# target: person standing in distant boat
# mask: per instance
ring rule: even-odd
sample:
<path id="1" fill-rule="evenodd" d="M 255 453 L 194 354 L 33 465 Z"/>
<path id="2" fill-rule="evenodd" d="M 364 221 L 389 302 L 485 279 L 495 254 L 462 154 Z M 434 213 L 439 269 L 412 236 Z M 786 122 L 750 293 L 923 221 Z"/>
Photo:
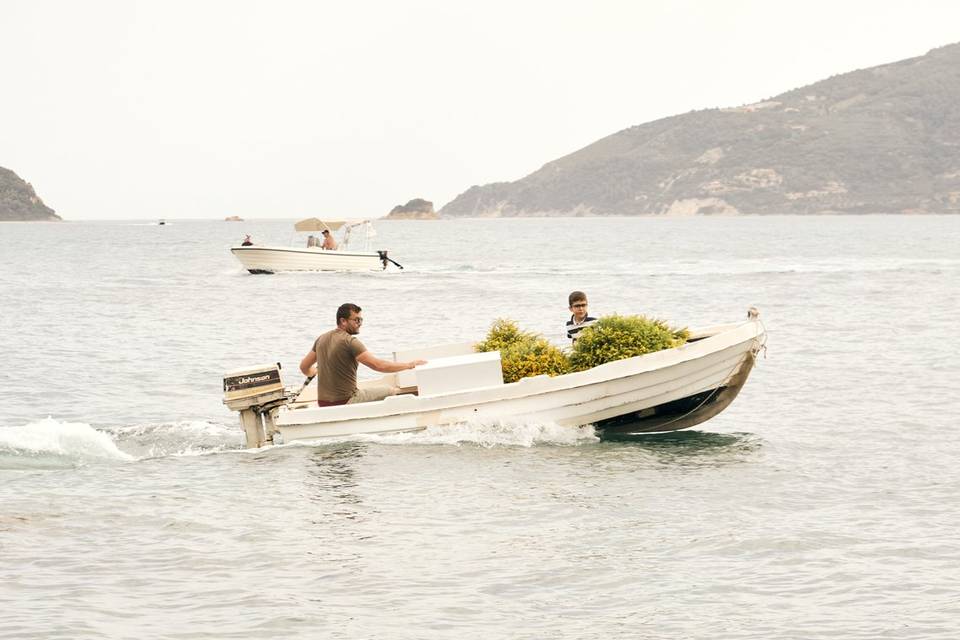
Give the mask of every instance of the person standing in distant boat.
<path id="1" fill-rule="evenodd" d="M 419 365 L 426 364 L 426 360 L 416 360 L 409 362 L 394 362 L 383 360 L 372 355 L 357 337 L 363 322 L 360 306 L 350 303 L 340 305 L 336 313 L 337 328 L 320 335 L 315 341 L 313 347 L 301 360 L 300 369 L 305 376 L 316 376 L 318 405 L 322 407 L 376 401 L 398 393 L 400 388 L 393 386 L 383 386 L 358 388 L 356 375 L 359 362 L 380 373 L 392 373 L 412 369 Z"/>
<path id="2" fill-rule="evenodd" d="M 251 246 L 254 244 L 251 239 L 251 237 L 248 233 L 241 244 L 241 246 Z"/>
<path id="3" fill-rule="evenodd" d="M 577 336 L 583 329 L 593 324 L 597 319 L 588 315 L 588 303 L 586 294 L 581 291 L 575 291 L 569 294 L 568 299 L 569 310 L 572 314 L 565 327 L 566 337 L 572 340 L 572 344 L 576 342 Z"/>
<path id="4" fill-rule="evenodd" d="M 322 249 L 329 250 L 337 250 L 338 246 L 332 235 L 328 229 L 324 229 L 322 232 L 323 238 Z"/>

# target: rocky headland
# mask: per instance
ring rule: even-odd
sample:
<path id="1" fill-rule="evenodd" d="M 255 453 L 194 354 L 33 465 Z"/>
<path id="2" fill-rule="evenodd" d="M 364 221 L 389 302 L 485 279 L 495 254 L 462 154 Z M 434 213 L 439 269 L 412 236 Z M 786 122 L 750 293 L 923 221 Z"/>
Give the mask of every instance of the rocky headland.
<path id="1" fill-rule="evenodd" d="M 31 184 L 25 181 L 12 171 L 0 166 L 0 222 L 5 221 L 61 221 L 62 219 L 37 196 Z"/>
<path id="2" fill-rule="evenodd" d="M 691 112 L 631 127 L 554 161 L 520 180 L 472 187 L 441 208 L 440 217 L 504 217 L 527 216 L 804 214 L 843 213 L 960 213 L 960 43 L 935 49 L 923 56 L 843 74 L 748 105 Z"/>

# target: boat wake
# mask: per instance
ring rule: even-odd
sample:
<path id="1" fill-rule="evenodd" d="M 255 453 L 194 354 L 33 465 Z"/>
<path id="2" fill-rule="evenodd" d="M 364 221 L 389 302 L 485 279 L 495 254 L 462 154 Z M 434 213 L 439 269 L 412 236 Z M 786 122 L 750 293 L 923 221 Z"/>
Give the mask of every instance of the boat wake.
<path id="1" fill-rule="evenodd" d="M 141 424 L 117 427 L 107 430 L 120 448 L 140 460 L 153 458 L 195 456 L 205 455 L 239 449 L 243 446 L 242 434 L 237 426 L 198 420 L 187 420 L 165 423 Z"/>
<path id="2" fill-rule="evenodd" d="M 429 427 L 421 431 L 390 434 L 362 434 L 291 443 L 285 446 L 312 446 L 348 442 L 362 442 L 389 445 L 439 445 L 493 447 L 531 447 L 541 445 L 575 446 L 599 441 L 592 426 L 577 427 L 564 427 L 551 422 L 510 420 L 499 420 L 495 422 L 483 422 L 477 421 Z"/>
<path id="3" fill-rule="evenodd" d="M 98 462 L 121 462 L 133 460 L 132 456 L 120 450 L 110 436 L 84 423 L 61 422 L 49 417 L 26 425 L 0 429 L 0 469 L 45 469 L 68 468 Z"/>
<path id="4" fill-rule="evenodd" d="M 62 421 L 50 417 L 24 425 L 0 428 L 0 470 L 49 470 L 81 467 L 90 465 L 124 463 L 157 458 L 198 456 L 227 452 L 255 452 L 243 448 L 243 434 L 237 426 L 198 420 L 95 428 L 86 423 Z M 282 447 L 324 446 L 349 442 L 360 442 L 387 445 L 428 445 L 498 447 L 532 447 L 541 445 L 572 446 L 594 443 L 599 440 L 591 426 L 577 428 L 563 427 L 550 422 L 502 420 L 492 423 L 475 422 L 433 427 L 418 432 L 372 435 L 358 435 L 292 443 Z"/>
<path id="5" fill-rule="evenodd" d="M 91 465 L 125 463 L 158 458 L 201 456 L 220 453 L 252 453 L 274 448 L 320 447 L 337 446 L 347 443 L 362 443 L 386 445 L 441 446 L 494 448 L 499 447 L 576 446 L 594 444 L 601 441 L 593 426 L 567 427 L 544 421 L 499 420 L 495 422 L 478 421 L 431 427 L 421 431 L 390 434 L 368 434 L 299 441 L 258 450 L 244 448 L 242 434 L 237 426 L 204 421 L 183 421 L 96 429 L 88 424 L 60 421 L 49 417 L 23 426 L 0 428 L 0 470 L 50 470 L 83 467 Z M 673 433 L 604 437 L 603 441 L 630 443 L 664 454 L 689 456 L 712 455 L 725 451 L 741 453 L 758 448 L 761 444 L 750 434 L 716 434 L 691 431 Z"/>
<path id="6" fill-rule="evenodd" d="M 412 264 L 407 272 L 455 280 L 488 275 L 499 276 L 508 273 L 512 278 L 560 276 L 619 276 L 665 278 L 710 276 L 717 277 L 756 275 L 827 274 L 849 274 L 899 272 L 938 273 L 960 269 L 960 260 L 953 258 L 909 258 L 891 257 L 879 258 L 845 257 L 792 263 L 762 259 L 748 260 L 698 260 L 635 264 L 631 263 L 610 264 L 598 263 L 590 266 L 553 264 L 546 267 L 521 263 L 504 263 L 475 265 L 458 263 L 444 264 Z"/>
<path id="7" fill-rule="evenodd" d="M 97 429 L 86 423 L 61 421 L 49 417 L 20 426 L 0 428 L 0 468 L 17 470 L 70 468 L 95 464 L 121 463 L 166 456 L 193 456 L 242 448 L 242 437 L 236 427 L 201 421 L 188 421 Z"/>

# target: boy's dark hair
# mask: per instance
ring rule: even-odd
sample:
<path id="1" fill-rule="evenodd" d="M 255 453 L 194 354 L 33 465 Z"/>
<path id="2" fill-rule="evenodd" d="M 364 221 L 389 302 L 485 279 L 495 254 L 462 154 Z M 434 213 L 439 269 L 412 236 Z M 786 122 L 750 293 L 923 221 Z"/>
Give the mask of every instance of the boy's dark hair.
<path id="1" fill-rule="evenodd" d="M 341 319 L 346 320 L 350 318 L 352 312 L 360 313 L 362 310 L 358 305 L 351 303 L 345 303 L 339 306 L 336 313 L 336 319 L 338 326 Z"/>
<path id="2" fill-rule="evenodd" d="M 574 291 L 568 295 L 568 306 L 573 306 L 574 302 L 582 301 L 587 302 L 587 297 L 585 293 L 581 291 Z"/>

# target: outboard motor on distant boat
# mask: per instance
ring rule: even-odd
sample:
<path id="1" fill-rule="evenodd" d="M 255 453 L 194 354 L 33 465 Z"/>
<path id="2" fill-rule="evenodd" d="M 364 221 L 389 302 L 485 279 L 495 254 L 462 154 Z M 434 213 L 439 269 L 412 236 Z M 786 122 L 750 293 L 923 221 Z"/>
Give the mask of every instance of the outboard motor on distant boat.
<path id="1" fill-rule="evenodd" d="M 400 269 L 404 269 L 404 267 L 392 259 L 388 257 L 388 252 L 385 250 L 377 250 L 384 269 L 386 269 L 388 265 L 388 262 L 394 264 Z"/>
<path id="2" fill-rule="evenodd" d="M 229 409 L 240 412 L 240 422 L 246 436 L 246 448 L 257 448 L 272 441 L 276 431 L 273 421 L 272 410 L 288 402 L 288 393 L 283 386 L 280 374 L 280 363 L 274 363 L 230 371 L 224 374 L 223 382 L 224 396 L 223 402 Z"/>

